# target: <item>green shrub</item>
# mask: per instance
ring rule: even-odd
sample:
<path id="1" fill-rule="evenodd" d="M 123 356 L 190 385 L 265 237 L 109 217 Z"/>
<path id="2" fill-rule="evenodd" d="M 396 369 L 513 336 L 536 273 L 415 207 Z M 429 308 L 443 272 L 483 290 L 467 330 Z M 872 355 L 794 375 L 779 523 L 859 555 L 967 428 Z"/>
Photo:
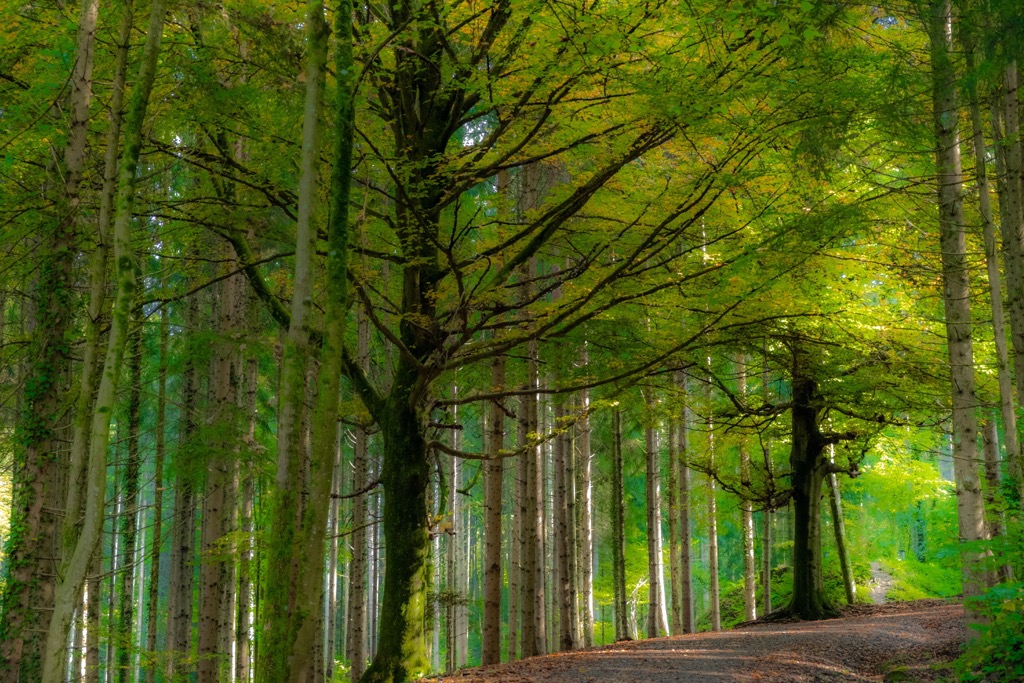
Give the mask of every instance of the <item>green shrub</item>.
<path id="1" fill-rule="evenodd" d="M 984 617 L 983 624 L 976 626 L 981 635 L 967 644 L 967 650 L 957 662 L 957 668 L 963 681 L 1007 682 L 1024 680 L 1024 582 L 1014 582 L 995 586 L 980 597 L 970 601 L 969 606 Z"/>

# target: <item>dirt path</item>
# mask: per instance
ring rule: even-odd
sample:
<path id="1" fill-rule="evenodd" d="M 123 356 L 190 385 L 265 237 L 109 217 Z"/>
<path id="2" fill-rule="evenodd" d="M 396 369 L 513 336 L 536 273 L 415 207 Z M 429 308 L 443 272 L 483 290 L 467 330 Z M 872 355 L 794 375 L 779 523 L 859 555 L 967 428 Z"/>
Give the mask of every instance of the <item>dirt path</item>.
<path id="1" fill-rule="evenodd" d="M 913 681 L 933 681 L 938 677 L 931 662 L 947 662 L 957 656 L 966 634 L 961 606 L 934 600 L 849 608 L 854 615 L 828 621 L 755 624 L 729 632 L 697 634 L 624 643 L 578 652 L 550 655 L 493 667 L 468 670 L 441 680 L 447 683 L 671 683 L 773 682 L 882 681 L 884 675 L 897 669 L 902 676 L 888 680 Z"/>
<path id="2" fill-rule="evenodd" d="M 885 603 L 888 592 L 894 587 L 895 583 L 894 578 L 882 569 L 880 562 L 874 561 L 870 563 L 871 580 L 870 587 L 870 596 L 874 604 L 880 605 Z"/>

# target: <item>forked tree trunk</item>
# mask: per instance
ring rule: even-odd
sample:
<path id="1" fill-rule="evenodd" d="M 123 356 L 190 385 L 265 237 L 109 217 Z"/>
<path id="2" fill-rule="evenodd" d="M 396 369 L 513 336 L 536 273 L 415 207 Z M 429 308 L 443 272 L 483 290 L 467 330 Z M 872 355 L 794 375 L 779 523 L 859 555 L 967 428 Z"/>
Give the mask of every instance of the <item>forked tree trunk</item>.
<path id="1" fill-rule="evenodd" d="M 958 520 L 961 541 L 968 542 L 983 539 L 985 530 L 983 508 L 977 464 L 977 424 L 971 313 L 967 255 L 962 203 L 962 175 L 959 149 L 957 79 L 952 59 L 952 13 L 950 0 L 932 0 L 928 28 L 932 65 L 932 97 L 936 143 L 936 158 L 942 259 L 943 295 L 952 390 L 952 411 L 954 475 L 957 484 Z M 965 598 L 978 596 L 983 588 L 983 578 L 976 553 L 964 553 L 962 560 L 963 589 Z M 1008 180 L 1020 186 L 1019 176 Z"/>

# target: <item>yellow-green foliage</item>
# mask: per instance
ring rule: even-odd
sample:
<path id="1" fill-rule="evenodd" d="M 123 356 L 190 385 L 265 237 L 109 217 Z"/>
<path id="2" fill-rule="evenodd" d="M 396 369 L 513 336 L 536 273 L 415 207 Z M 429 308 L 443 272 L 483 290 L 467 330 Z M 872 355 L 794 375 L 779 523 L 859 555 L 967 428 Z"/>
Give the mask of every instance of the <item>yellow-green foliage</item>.
<path id="1" fill-rule="evenodd" d="M 891 560 L 881 562 L 882 569 L 892 575 L 896 583 L 886 596 L 890 600 L 911 600 L 955 596 L 961 592 L 961 572 L 958 562 L 930 562 L 922 563 L 910 558 L 903 560 Z"/>

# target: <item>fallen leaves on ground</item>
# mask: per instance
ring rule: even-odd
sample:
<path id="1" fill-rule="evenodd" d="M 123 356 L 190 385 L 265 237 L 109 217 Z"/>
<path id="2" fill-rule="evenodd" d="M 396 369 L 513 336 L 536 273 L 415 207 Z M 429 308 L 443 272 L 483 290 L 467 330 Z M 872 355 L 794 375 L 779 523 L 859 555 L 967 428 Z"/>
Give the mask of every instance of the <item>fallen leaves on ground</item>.
<path id="1" fill-rule="evenodd" d="M 626 642 L 585 650 L 541 656 L 485 668 L 467 669 L 434 681 L 438 683 L 581 683 L 612 681 L 619 683 L 723 683 L 727 682 L 790 683 L 842 681 L 938 681 L 949 674 L 942 666 L 958 656 L 966 637 L 963 606 L 940 599 L 870 605 L 846 607 L 841 618 L 820 621 L 752 622 L 732 631 L 694 634 Z"/>

